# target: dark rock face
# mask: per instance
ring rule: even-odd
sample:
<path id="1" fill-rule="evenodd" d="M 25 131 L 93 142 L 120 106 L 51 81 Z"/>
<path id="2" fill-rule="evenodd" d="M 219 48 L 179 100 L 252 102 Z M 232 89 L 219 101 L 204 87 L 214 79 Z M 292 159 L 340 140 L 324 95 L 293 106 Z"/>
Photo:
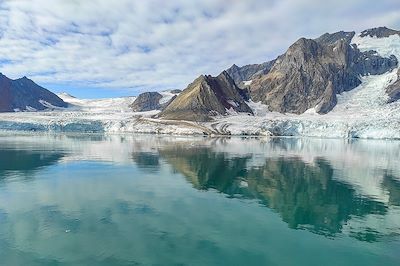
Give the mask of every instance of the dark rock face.
<path id="1" fill-rule="evenodd" d="M 131 107 L 133 111 L 138 112 L 148 111 L 161 109 L 161 106 L 160 101 L 163 97 L 160 93 L 156 92 L 144 92 L 146 93 L 141 93 L 130 106 Z"/>
<path id="2" fill-rule="evenodd" d="M 269 106 L 270 110 L 285 113 L 302 113 L 311 108 L 315 107 L 318 113 L 328 113 L 336 104 L 336 94 L 353 89 L 361 83 L 359 76 L 369 74 L 381 74 L 396 68 L 398 63 L 396 57 L 382 58 L 372 51 L 363 53 L 350 44 L 355 32 L 339 32 L 332 34 L 325 34 L 315 40 L 302 38 L 289 47 L 286 53 L 278 57 L 268 73 L 255 78 L 249 88 L 251 97 L 255 101 L 260 101 Z"/>
<path id="3" fill-rule="evenodd" d="M 238 87 L 243 88 L 245 87 L 243 81 L 248 81 L 253 79 L 259 76 L 267 74 L 269 72 L 275 61 L 276 60 L 271 60 L 273 61 L 268 61 L 261 64 L 255 64 L 247 65 L 240 67 L 234 64 L 228 69 L 226 71 L 233 79 Z"/>
<path id="4" fill-rule="evenodd" d="M 232 109 L 238 112 L 252 113 L 251 108 L 247 105 L 242 97 L 245 93 L 244 91 L 238 88 L 233 80 L 225 70 L 218 77 L 206 76 L 201 76 L 192 83 L 167 106 L 158 116 L 165 119 L 179 120 L 206 121 L 211 120 L 213 115 L 225 115 L 228 109 Z"/>
<path id="5" fill-rule="evenodd" d="M 400 70 L 398 70 L 397 76 L 397 80 L 386 89 L 386 91 L 389 97 L 388 103 L 390 103 L 394 102 L 398 100 L 400 100 Z"/>
<path id="6" fill-rule="evenodd" d="M 350 47 L 346 40 L 339 40 L 332 45 L 323 45 L 314 40 L 302 38 L 292 45 L 285 54 L 279 57 L 269 73 L 253 81 L 250 87 L 251 98 L 255 101 L 261 101 L 269 106 L 271 111 L 298 113 L 303 113 L 308 109 L 322 104 L 325 107 L 320 110 L 329 110 L 328 106 L 333 104 L 324 102 L 328 99 L 335 100 L 335 96 L 330 95 L 326 95 L 327 91 L 340 92 L 349 90 L 360 84 L 356 74 L 351 71 L 348 67 L 348 57 L 350 57 Z M 328 86 L 333 86 L 333 88 L 328 90 Z"/>
<path id="7" fill-rule="evenodd" d="M 361 53 L 357 50 L 354 54 L 352 65 L 353 70 L 363 76 L 368 75 L 379 75 L 391 70 L 392 70 L 398 66 L 398 61 L 396 57 L 392 55 L 388 58 L 384 58 L 377 55 L 375 51 L 369 51 Z"/>
<path id="8" fill-rule="evenodd" d="M 378 28 L 374 28 L 366 30 L 362 32 L 361 32 L 360 36 L 363 37 L 367 36 L 381 38 L 389 37 L 390 36 L 396 34 L 400 35 L 400 31 L 393 30 L 386 27 L 376 27 Z"/>
<path id="9" fill-rule="evenodd" d="M 23 111 L 28 110 L 31 108 L 38 110 L 43 110 L 48 108 L 47 103 L 53 106 L 60 107 L 67 107 L 68 105 L 61 99 L 57 95 L 38 85 L 31 80 L 25 77 L 19 79 L 13 80 L 1 74 L 0 75 L 0 112 L 14 112 L 15 110 L 19 110 Z"/>

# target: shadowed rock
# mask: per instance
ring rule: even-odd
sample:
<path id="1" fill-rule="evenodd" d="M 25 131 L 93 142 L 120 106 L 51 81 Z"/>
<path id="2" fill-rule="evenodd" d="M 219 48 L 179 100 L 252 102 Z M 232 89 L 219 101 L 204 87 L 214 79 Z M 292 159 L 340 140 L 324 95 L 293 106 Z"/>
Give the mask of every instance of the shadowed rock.
<path id="1" fill-rule="evenodd" d="M 386 91 L 389 97 L 388 103 L 391 103 L 396 101 L 400 99 L 400 70 L 398 70 L 397 76 L 397 80 L 392 84 L 387 87 Z"/>
<path id="2" fill-rule="evenodd" d="M 35 83 L 31 80 L 25 77 L 19 79 L 13 80 L 0 73 L 0 112 L 13 112 L 17 110 L 24 111 L 29 110 L 43 110 L 53 106 L 60 107 L 67 107 L 67 103 L 66 103 L 55 94 L 40 86 Z"/>
<path id="3" fill-rule="evenodd" d="M 275 61 L 276 60 L 272 60 L 261 64 L 255 64 L 247 65 L 240 67 L 234 64 L 228 69 L 226 71 L 233 79 L 237 85 L 238 87 L 243 88 L 245 87 L 244 81 L 249 81 L 254 79 L 255 78 L 268 73 L 273 65 Z"/>
<path id="4" fill-rule="evenodd" d="M 169 100 L 167 102 L 161 103 L 161 100 L 163 97 L 160 93 L 156 92 L 145 92 L 140 94 L 130 106 L 134 112 L 141 112 L 155 110 L 162 110 L 166 108 L 177 96 L 181 91 L 179 90 L 171 90 L 170 92 L 175 95 Z"/>
<path id="5" fill-rule="evenodd" d="M 160 100 L 162 99 L 162 95 L 160 93 L 156 92 L 145 92 L 140 94 L 130 106 L 131 107 L 133 111 L 138 112 L 157 110 L 161 108 Z"/>

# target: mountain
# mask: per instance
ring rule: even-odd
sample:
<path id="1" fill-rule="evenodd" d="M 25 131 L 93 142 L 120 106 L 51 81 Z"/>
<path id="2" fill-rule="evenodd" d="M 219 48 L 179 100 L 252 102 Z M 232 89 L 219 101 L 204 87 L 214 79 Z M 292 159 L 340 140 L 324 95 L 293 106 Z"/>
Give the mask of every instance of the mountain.
<path id="1" fill-rule="evenodd" d="M 172 90 L 170 91 L 164 91 L 160 93 L 158 92 L 147 92 L 141 93 L 129 107 L 135 112 L 141 112 L 155 110 L 162 110 L 172 102 L 177 96 L 181 91 L 179 90 Z"/>
<path id="2" fill-rule="evenodd" d="M 337 104 L 337 95 L 354 89 L 362 83 L 362 77 L 387 73 L 397 68 L 399 63 L 395 55 L 382 56 L 374 50 L 361 49 L 352 41 L 357 37 L 387 38 L 400 32 L 383 27 L 363 31 L 358 37 L 354 32 L 340 31 L 332 34 L 326 33 L 315 39 L 301 38 L 291 45 L 286 52 L 275 59 L 259 64 L 252 64 L 241 67 L 233 65 L 216 78 L 209 76 L 201 76 L 186 88 L 181 95 L 171 102 L 158 117 L 170 119 L 205 121 L 210 120 L 212 116 L 226 114 L 230 108 L 238 112 L 252 113 L 245 102 L 250 99 L 254 102 L 260 102 L 267 106 L 269 110 L 281 113 L 289 113 L 300 114 L 312 109 L 321 114 L 325 114 L 331 111 Z M 400 80 L 390 85 L 387 89 L 389 103 L 400 99 Z M 240 105 L 232 104 L 232 100 Z M 234 98 L 231 93 L 235 92 Z"/>
<path id="3" fill-rule="evenodd" d="M 160 103 L 159 103 L 163 96 L 160 93 L 156 92 L 145 92 L 140 94 L 130 106 L 134 112 L 139 112 L 154 110 L 158 109 L 161 107 Z"/>
<path id="4" fill-rule="evenodd" d="M 38 85 L 31 80 L 25 77 L 18 79 L 13 80 L 0 73 L 0 112 L 30 111 L 41 110 L 54 107 L 67 107 L 67 103 L 66 103 L 56 95 L 44 88 Z"/>
<path id="5" fill-rule="evenodd" d="M 246 103 L 247 96 L 245 91 L 237 87 L 237 86 L 231 76 L 225 71 L 216 77 L 214 77 L 207 75 L 201 75 L 170 103 L 159 115 L 160 118 L 176 120 L 209 121 L 213 115 L 225 115 L 231 110 L 238 112 L 243 112 L 252 114 L 252 110 Z"/>
<path id="6" fill-rule="evenodd" d="M 310 39 L 302 38 L 297 41 L 282 55 L 275 60 L 264 63 L 268 66 L 262 73 L 256 71 L 252 76 L 246 75 L 249 66 L 227 70 L 237 77 L 237 82 L 243 82 L 251 77 L 251 82 L 248 87 L 252 100 L 268 105 L 270 111 L 300 114 L 313 107 L 319 113 L 326 113 L 333 109 L 337 102 L 336 95 L 353 89 L 361 84 L 360 76 L 383 74 L 392 70 L 398 66 L 398 61 L 395 56 L 381 57 L 374 51 L 361 52 L 356 45 L 351 43 L 356 32 L 342 32 L 331 34 L 327 33 L 316 39 Z M 361 35 L 369 35 L 377 37 L 397 34 L 399 32 L 382 27 L 364 31 Z M 235 74 L 240 72 L 242 75 Z"/>

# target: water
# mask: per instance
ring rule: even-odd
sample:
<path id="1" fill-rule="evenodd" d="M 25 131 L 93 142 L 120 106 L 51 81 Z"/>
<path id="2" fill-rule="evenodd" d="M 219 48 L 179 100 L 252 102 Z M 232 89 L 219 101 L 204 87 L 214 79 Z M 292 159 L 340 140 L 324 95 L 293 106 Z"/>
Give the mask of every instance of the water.
<path id="1" fill-rule="evenodd" d="M 400 265 L 400 142 L 297 139 L 190 138 L 145 136 L 76 136 L 52 135 L 46 136 L 1 134 L 0 139 L 0 265 Z"/>

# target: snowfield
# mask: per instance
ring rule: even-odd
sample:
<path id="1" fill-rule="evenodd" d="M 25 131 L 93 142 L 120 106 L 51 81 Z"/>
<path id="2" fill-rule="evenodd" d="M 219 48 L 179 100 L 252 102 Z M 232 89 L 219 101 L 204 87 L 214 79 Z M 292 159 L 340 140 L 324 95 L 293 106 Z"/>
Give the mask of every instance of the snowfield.
<path id="1" fill-rule="evenodd" d="M 78 99 L 66 94 L 59 95 L 64 101 L 69 103 L 70 107 L 64 109 L 56 108 L 42 112 L 32 112 L 0 113 L 0 130 L 44 131 L 61 132 L 101 132 L 124 133 L 144 133 L 186 135 L 247 135 L 270 136 L 301 136 L 331 138 L 361 138 L 384 139 L 400 139 L 400 101 L 387 104 L 388 97 L 385 91 L 388 86 L 396 81 L 398 68 L 390 72 L 380 75 L 372 75 L 361 77 L 362 83 L 356 88 L 351 91 L 338 95 L 338 103 L 332 111 L 325 115 L 318 115 L 313 108 L 300 115 L 269 112 L 267 106 L 250 101 L 249 105 L 253 110 L 254 116 L 247 114 L 240 114 L 227 110 L 228 115 L 218 117 L 212 122 L 201 123 L 186 121 L 163 120 L 152 118 L 159 111 L 141 112 L 132 112 L 129 107 L 136 97 L 102 99 Z M 380 55 L 386 57 L 394 54 L 400 61 L 400 36 L 393 35 L 387 38 L 363 37 L 355 36 L 352 41 L 362 51 L 374 50 Z M 168 102 L 174 94 L 167 92 L 162 92 L 163 97 L 162 102 Z"/>

